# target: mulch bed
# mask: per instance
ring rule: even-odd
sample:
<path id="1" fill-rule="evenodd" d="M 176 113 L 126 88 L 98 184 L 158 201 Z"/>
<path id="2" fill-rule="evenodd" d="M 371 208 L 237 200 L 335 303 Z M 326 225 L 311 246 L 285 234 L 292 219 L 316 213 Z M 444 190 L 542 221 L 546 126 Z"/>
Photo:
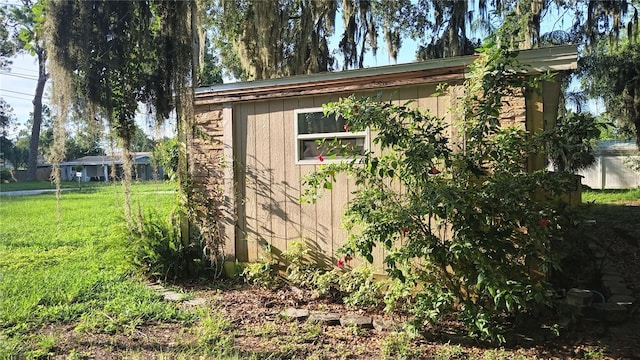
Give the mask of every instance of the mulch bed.
<path id="1" fill-rule="evenodd" d="M 402 324 L 407 320 L 400 316 L 392 317 L 376 309 L 358 310 L 330 300 L 315 297 L 311 292 L 290 286 L 283 286 L 270 290 L 239 284 L 227 284 L 223 290 L 197 285 L 182 284 L 183 288 L 206 300 L 203 306 L 219 310 L 231 321 L 234 347 L 242 354 L 257 354 L 259 358 L 282 359 L 298 358 L 331 359 L 376 359 L 392 349 L 391 332 L 350 327 L 319 325 L 285 319 L 278 314 L 288 307 L 303 308 L 311 311 L 366 315 L 380 319 L 384 318 Z M 437 328 L 429 329 L 424 337 L 405 341 L 406 358 L 479 359 L 489 358 L 496 359 L 583 359 L 587 358 L 610 359 L 640 359 L 640 316 L 635 312 L 630 320 L 623 324 L 609 324 L 583 319 L 562 330 L 559 337 L 549 336 L 549 332 L 534 326 L 526 335 L 512 336 L 508 346 L 498 349 L 465 337 L 462 328 L 455 322 L 445 322 Z M 184 351 L 185 345 L 194 342 L 194 334 L 182 324 L 146 324 L 126 333 L 109 334 L 73 331 L 74 325 L 56 324 L 40 330 L 41 334 L 56 334 L 58 340 L 53 350 L 56 358 L 66 358 L 70 352 L 75 352 L 80 358 L 101 359 L 126 358 L 133 354 L 142 358 L 154 358 L 164 354 Z M 595 227 L 595 236 L 611 244 L 610 255 L 618 264 L 637 298 L 640 294 L 640 255 L 638 244 L 611 228 L 618 226 L 629 234 L 638 234 L 626 224 L 616 224 L 608 219 Z M 388 358 L 397 358 L 397 354 Z"/>

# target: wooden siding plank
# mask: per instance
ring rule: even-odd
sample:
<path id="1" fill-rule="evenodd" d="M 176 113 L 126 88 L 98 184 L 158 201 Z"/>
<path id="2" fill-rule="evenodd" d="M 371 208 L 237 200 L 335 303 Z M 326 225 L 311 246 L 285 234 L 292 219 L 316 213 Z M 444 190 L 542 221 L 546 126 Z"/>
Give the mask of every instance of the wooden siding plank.
<path id="1" fill-rule="evenodd" d="M 293 111 L 298 108 L 298 99 L 287 99 L 283 101 L 284 147 L 284 157 L 285 179 L 283 184 L 285 191 L 285 205 L 286 233 L 288 241 L 299 239 L 301 237 L 300 222 L 300 203 L 298 200 L 300 197 L 300 167 L 296 165 L 295 152 L 295 141 L 294 128 L 295 128 Z"/>
<path id="2" fill-rule="evenodd" d="M 318 254 L 319 260 L 323 254 L 317 240 L 317 217 L 316 206 L 313 204 L 302 203 L 300 209 L 300 222 L 301 236 L 304 240 L 306 244 L 313 252 Z M 304 97 L 299 99 L 298 105 L 298 109 L 315 108 L 313 98 L 309 97 Z M 315 170 L 315 165 L 298 165 L 299 171 L 299 180 L 306 174 Z M 300 192 L 304 191 L 301 187 Z"/>
<path id="3" fill-rule="evenodd" d="M 256 206 L 257 204 L 256 215 L 257 222 L 255 230 L 258 243 L 258 259 L 262 256 L 266 259 L 270 256 L 263 251 L 272 244 L 273 234 L 270 211 L 271 195 L 271 179 L 273 169 L 270 162 L 270 128 L 269 103 L 264 101 L 255 103 L 255 156 Z"/>
<path id="4" fill-rule="evenodd" d="M 223 153 L 224 157 L 222 160 L 226 166 L 223 167 L 224 184 L 223 221 L 224 250 L 225 256 L 225 261 L 231 261 L 235 260 L 236 221 L 237 217 L 236 206 L 236 193 L 234 177 L 234 140 L 233 117 L 233 104 L 225 104 L 223 111 L 223 118 L 222 122 L 223 132 Z"/>
<path id="5" fill-rule="evenodd" d="M 237 212 L 238 216 L 237 229 L 235 241 L 236 260 L 243 262 L 248 261 L 247 238 L 247 220 L 248 222 L 246 201 L 247 195 L 247 175 L 246 171 L 247 165 L 247 142 L 248 138 L 247 133 L 247 117 L 248 115 L 247 104 L 235 106 L 234 117 L 234 152 L 235 160 L 234 167 L 236 186 Z"/>
<path id="6" fill-rule="evenodd" d="M 416 86 L 412 86 L 405 88 L 400 88 L 396 90 L 396 97 L 398 100 L 399 105 L 404 105 L 408 101 L 414 101 L 409 106 L 413 108 L 418 106 L 418 103 L 416 101 L 418 98 L 418 91 Z"/>
<path id="7" fill-rule="evenodd" d="M 294 112 L 298 107 L 298 98 L 283 100 L 283 123 L 284 127 L 283 132 L 285 178 L 283 185 L 285 197 L 285 211 L 286 227 L 285 232 L 288 241 L 297 240 L 302 236 L 301 231 L 301 207 L 299 200 L 301 195 L 300 188 L 300 166 L 295 165 L 295 148 L 296 144 L 294 131 L 295 127 L 294 120 Z"/>
<path id="8" fill-rule="evenodd" d="M 423 111 L 428 110 L 430 114 L 434 115 L 438 115 L 438 107 L 437 109 L 438 104 L 437 97 L 433 96 L 436 90 L 434 86 L 428 85 L 418 87 L 418 101 L 417 101 L 419 108 Z"/>
<path id="9" fill-rule="evenodd" d="M 256 157 L 256 132 L 255 109 L 255 104 L 251 103 L 246 105 L 246 135 L 247 139 L 246 148 L 246 167 L 245 165 L 246 191 L 245 196 L 246 220 L 245 237 L 247 252 L 247 262 L 254 262 L 258 260 L 258 247 L 257 230 L 258 226 L 257 219 L 257 210 L 258 206 L 257 189 L 258 184 Z"/>
<path id="10" fill-rule="evenodd" d="M 285 185 L 286 181 L 285 146 L 285 130 L 283 104 L 282 100 L 269 101 L 269 146 L 271 185 L 271 196 L 269 210 L 271 220 L 272 242 L 272 252 L 276 258 L 281 264 L 285 264 L 284 260 L 281 256 L 282 251 L 286 250 L 287 241 L 286 224 L 286 190 Z"/>
<path id="11" fill-rule="evenodd" d="M 320 248 L 324 249 L 327 257 L 326 259 L 322 259 L 323 262 L 328 262 L 327 266 L 334 264 L 336 260 L 334 242 L 334 232 L 336 227 L 339 227 L 339 222 L 334 224 L 333 219 L 333 211 L 339 211 L 340 205 L 332 203 L 332 194 L 333 190 L 324 190 L 322 196 L 317 200 L 316 207 L 316 223 L 317 243 Z M 315 107 L 322 107 L 322 105 L 334 100 L 328 96 L 320 96 L 313 99 Z M 323 166 L 318 164 L 315 169 L 318 170 L 318 166 Z"/>

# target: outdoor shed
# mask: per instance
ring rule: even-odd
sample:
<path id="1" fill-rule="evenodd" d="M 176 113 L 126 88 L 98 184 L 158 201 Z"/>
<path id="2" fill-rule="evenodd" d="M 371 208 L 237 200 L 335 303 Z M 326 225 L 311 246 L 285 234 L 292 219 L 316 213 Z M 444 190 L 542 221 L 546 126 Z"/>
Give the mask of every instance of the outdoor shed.
<path id="1" fill-rule="evenodd" d="M 186 134 L 188 163 L 194 191 L 199 194 L 202 206 L 220 206 L 222 221 L 220 230 L 226 261 L 253 262 L 260 260 L 267 246 L 276 260 L 292 240 L 303 240 L 314 251 L 318 260 L 325 264 L 335 263 L 335 251 L 346 241 L 347 233 L 341 226 L 341 218 L 355 185 L 351 179 L 339 177 L 335 186 L 314 204 L 300 204 L 298 200 L 302 193 L 301 178 L 321 164 L 318 156 L 322 150 L 313 144 L 323 137 L 338 137 L 360 148 L 374 150 L 370 132 L 350 133 L 339 124 L 323 121 L 320 113 L 322 104 L 355 94 L 359 96 L 379 96 L 383 100 L 402 104 L 411 100 L 417 106 L 441 117 L 453 124 L 450 110 L 464 80 L 467 67 L 477 57 L 466 56 L 397 65 L 258 81 L 225 84 L 197 89 L 195 97 L 195 123 L 192 131 Z M 559 82 L 543 83 L 542 92 L 528 91 L 521 96 L 511 99 L 501 115 L 502 120 L 521 125 L 531 131 L 553 126 L 557 115 L 560 90 Z M 562 46 L 521 51 L 518 56 L 519 61 L 530 66 L 531 73 L 568 71 L 576 68 L 576 46 Z M 545 168 L 545 159 L 530 159 L 529 169 Z M 437 94 L 437 86 L 443 82 L 452 85 L 449 92 Z M 376 270 L 382 270 L 382 256 L 374 256 Z M 455 127 L 450 128 L 455 139 Z"/>

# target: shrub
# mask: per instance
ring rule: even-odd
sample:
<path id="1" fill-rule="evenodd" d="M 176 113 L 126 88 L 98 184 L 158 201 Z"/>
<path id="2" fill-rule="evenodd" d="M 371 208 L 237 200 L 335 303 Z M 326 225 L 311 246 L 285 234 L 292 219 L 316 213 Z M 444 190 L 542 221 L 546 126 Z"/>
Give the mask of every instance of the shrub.
<path id="1" fill-rule="evenodd" d="M 176 211 L 172 211 L 166 218 L 162 218 L 152 211 L 145 217 L 140 213 L 136 224 L 131 230 L 134 239 L 133 250 L 133 263 L 146 275 L 157 279 L 168 280 L 197 276 L 204 270 L 203 261 L 199 255 L 202 253 L 195 244 L 185 247 L 181 240 L 179 224 L 180 224 L 180 214 Z"/>
<path id="2" fill-rule="evenodd" d="M 321 272 L 319 268 L 308 261 L 309 250 L 303 241 L 291 241 L 288 245 L 287 250 L 281 253 L 282 255 L 288 262 L 286 270 L 287 280 L 295 285 L 307 288 L 315 288 L 315 280 Z"/>
<path id="3" fill-rule="evenodd" d="M 408 104 L 398 105 L 371 99 L 347 98 L 325 105 L 325 111 L 344 118 L 350 129 L 360 131 L 370 128 L 375 135 L 373 140 L 382 150 L 340 162 L 323 165 L 303 179 L 306 185 L 303 199 L 314 201 L 323 190 L 335 187 L 335 174 L 341 171 L 354 177 L 359 188 L 346 210 L 343 221 L 351 236 L 339 252 L 347 256 L 360 255 L 372 263 L 374 246 L 382 246 L 386 251 L 384 262 L 393 283 L 386 298 L 388 308 L 398 307 L 395 301 L 410 298 L 407 310 L 415 315 L 415 324 L 419 329 L 426 323 L 437 323 L 443 314 L 450 314 L 464 322 L 471 335 L 502 341 L 501 333 L 506 320 L 528 315 L 537 309 L 548 305 L 551 289 L 543 274 L 550 268 L 557 268 L 561 255 L 554 251 L 571 221 L 570 212 L 560 197 L 575 185 L 573 177 L 565 174 L 553 174 L 544 170 L 528 171 L 526 163 L 544 147 L 544 137 L 515 127 L 501 127 L 500 110 L 509 97 L 535 90 L 541 78 L 520 76 L 522 69 L 515 60 L 515 55 L 496 48 L 487 48 L 470 69 L 464 95 L 458 99 L 459 131 L 464 134 L 464 149 L 452 149 L 449 130 L 443 120 Z M 334 146 L 334 155 L 343 150 Z"/>
<path id="4" fill-rule="evenodd" d="M 0 169 L 0 183 L 9 182 L 13 180 L 13 178 L 10 170 L 5 168 L 1 168 L 3 169 Z"/>
<path id="5" fill-rule="evenodd" d="M 245 280 L 250 283 L 258 286 L 266 288 L 270 288 L 274 287 L 277 283 L 277 276 L 274 272 L 272 264 L 270 261 L 263 261 L 259 262 L 247 264 L 243 271 L 242 276 L 244 276 Z"/>
<path id="6" fill-rule="evenodd" d="M 340 291 L 346 294 L 342 301 L 347 305 L 362 307 L 378 307 L 382 302 L 382 297 L 380 291 L 383 284 L 375 279 L 372 267 L 363 264 L 341 274 L 337 279 Z"/>

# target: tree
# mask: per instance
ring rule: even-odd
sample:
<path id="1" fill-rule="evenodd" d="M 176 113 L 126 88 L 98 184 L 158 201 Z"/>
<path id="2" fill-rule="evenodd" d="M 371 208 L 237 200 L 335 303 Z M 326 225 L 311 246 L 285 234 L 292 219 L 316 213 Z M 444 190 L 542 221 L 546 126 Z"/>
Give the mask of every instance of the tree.
<path id="1" fill-rule="evenodd" d="M 176 138 L 165 138 L 155 147 L 153 155 L 157 162 L 159 166 L 161 166 L 165 175 L 171 180 L 175 180 L 177 174 L 178 166 L 178 143 Z"/>
<path id="2" fill-rule="evenodd" d="M 131 151 L 138 152 L 149 152 L 154 150 L 155 146 L 155 141 L 148 136 L 139 126 L 136 126 L 136 130 L 132 142 L 131 147 Z"/>
<path id="3" fill-rule="evenodd" d="M 203 1 L 165 1 L 153 0 L 129 2 L 101 1 L 70 2 L 59 0 L 50 0 L 47 9 L 47 47 L 50 57 L 53 80 L 53 100 L 58 111 L 54 128 L 56 144 L 64 144 L 64 124 L 73 103 L 81 103 L 85 112 L 84 120 L 106 122 L 113 138 L 117 138 L 123 153 L 125 198 L 124 211 L 127 224 L 132 229 L 131 195 L 132 167 L 130 152 L 136 132 L 135 119 L 138 103 L 146 104 L 161 125 L 175 109 L 180 144 L 179 151 L 178 176 L 181 186 L 181 234 L 184 247 L 193 245 L 196 239 L 191 239 L 187 211 L 193 205 L 186 151 L 189 131 L 193 124 L 193 87 L 199 83 L 198 74 L 202 73 L 201 31 L 198 10 Z M 59 169 L 56 164 L 63 158 L 63 145 L 58 145 L 53 157 L 54 175 L 59 188 Z M 216 244 L 208 244 L 210 249 L 217 249 Z"/>
<path id="4" fill-rule="evenodd" d="M 469 41 L 466 24 L 469 19 L 470 9 L 469 10 L 470 3 L 466 0 L 438 0 L 430 3 L 422 1 L 418 3 L 422 10 L 421 12 L 426 13 L 429 6 L 433 6 L 433 19 L 432 26 L 422 29 L 422 39 L 430 37 L 432 39 L 430 44 L 421 46 L 417 54 L 419 59 L 439 58 L 473 54 L 476 47 Z"/>
<path id="5" fill-rule="evenodd" d="M 209 12 L 216 37 L 216 43 L 221 52 L 223 63 L 236 77 L 243 79 L 262 79 L 308 73 L 314 73 L 331 70 L 334 63 L 328 44 L 328 38 L 333 35 L 335 18 L 338 2 L 333 0 L 289 0 L 267 1 L 235 0 L 220 0 L 211 5 Z"/>
<path id="6" fill-rule="evenodd" d="M 347 161 L 322 165 L 305 177 L 305 199 L 313 202 L 321 191 L 345 185 L 335 182 L 337 172 L 347 173 L 358 184 L 343 216 L 343 224 L 350 234 L 346 243 L 338 252 L 348 258 L 360 256 L 372 263 L 375 249 L 383 248 L 385 268 L 392 281 L 385 296 L 388 307 L 397 306 L 415 316 L 413 323 L 419 332 L 426 323 L 438 323 L 441 319 L 454 317 L 465 324 L 471 335 L 501 341 L 508 319 L 523 319 L 550 304 L 551 284 L 537 272 L 558 268 L 562 254 L 558 249 L 571 228 L 572 217 L 560 195 L 565 194 L 574 186 L 573 176 L 565 173 L 559 176 L 542 169 L 531 172 L 526 167 L 526 159 L 541 150 L 543 137 L 532 136 L 521 128 L 504 126 L 499 119 L 504 100 L 525 89 L 535 89 L 538 80 L 522 77 L 523 68 L 514 61 L 514 54 L 495 48 L 483 48 L 483 52 L 467 73 L 464 90 L 454 114 L 460 117 L 458 132 L 466 138 L 462 150 L 452 149 L 446 122 L 409 104 L 400 105 L 382 102 L 377 99 L 358 99 L 353 96 L 325 106 L 325 111 L 342 117 L 354 132 L 371 128 L 375 135 L 373 141 L 382 150 L 355 156 L 341 153 L 337 142 L 332 154 L 347 156 Z"/>
<path id="7" fill-rule="evenodd" d="M 582 59 L 581 66 L 584 75 L 583 80 L 583 87 L 592 98 L 603 98 L 606 106 L 608 120 L 618 125 L 620 129 L 625 129 L 636 138 L 636 142 L 640 147 L 640 70 L 637 66 L 640 62 L 640 44 L 631 40 L 625 40 L 618 44 L 602 41 Z"/>
<path id="8" fill-rule="evenodd" d="M 12 108 L 0 97 L 0 157 L 12 164 L 14 168 L 23 168 L 26 166 L 28 158 L 28 146 L 21 147 L 15 142 L 8 138 L 8 130 L 14 125 L 15 119 Z"/>
<path id="9" fill-rule="evenodd" d="M 7 138 L 8 134 L 8 130 L 14 120 L 14 117 L 12 111 L 14 110 L 3 100 L 5 99 L 0 98 L 0 158 L 3 162 L 0 167 L 4 167 L 7 160 L 11 162 L 15 166 L 14 152 L 15 146 L 11 140 Z"/>
<path id="10" fill-rule="evenodd" d="M 0 28 L 0 70 L 6 69 L 12 62 L 8 59 L 15 54 L 15 48 L 13 43 L 11 40 L 11 35 L 8 30 L 8 23 L 7 18 L 6 9 L 0 9 L 0 24 L 3 24 Z"/>
<path id="11" fill-rule="evenodd" d="M 5 14 L 8 27 L 15 32 L 13 37 L 14 47 L 37 57 L 38 65 L 38 76 L 35 93 L 33 100 L 33 124 L 31 130 L 31 135 L 29 149 L 29 159 L 27 173 L 27 180 L 37 180 L 36 172 L 38 163 L 38 145 L 40 134 L 42 119 L 42 113 L 43 105 L 42 100 L 47 80 L 49 76 L 46 69 L 47 53 L 43 41 L 43 35 L 46 3 L 45 0 L 21 0 L 21 6 L 12 7 L 9 11 L 2 9 Z"/>
<path id="12" fill-rule="evenodd" d="M 6 136 L 9 128 L 15 120 L 12 107 L 2 98 L 0 98 L 0 135 Z"/>

